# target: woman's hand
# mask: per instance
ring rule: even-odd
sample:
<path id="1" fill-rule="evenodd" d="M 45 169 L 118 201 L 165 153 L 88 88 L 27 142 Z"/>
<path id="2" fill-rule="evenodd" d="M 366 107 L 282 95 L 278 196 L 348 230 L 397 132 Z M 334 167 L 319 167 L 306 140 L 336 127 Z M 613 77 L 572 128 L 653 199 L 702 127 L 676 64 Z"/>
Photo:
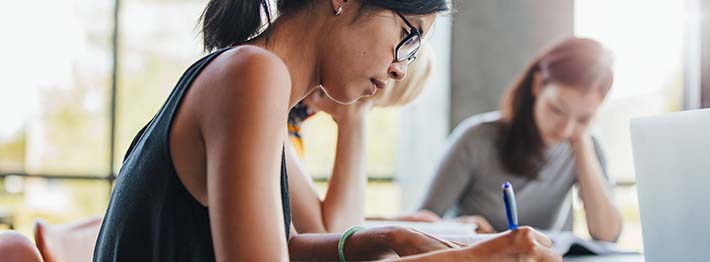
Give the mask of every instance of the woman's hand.
<path id="1" fill-rule="evenodd" d="M 570 144 L 572 145 L 573 149 L 578 150 L 583 148 L 581 147 L 585 147 L 593 144 L 593 142 L 591 136 L 588 131 L 588 126 L 589 125 L 585 124 L 576 127 L 572 135 L 569 139 Z"/>
<path id="2" fill-rule="evenodd" d="M 363 120 L 367 112 L 373 105 L 372 100 L 366 98 L 360 99 L 352 104 L 343 105 L 333 101 L 328 97 L 322 89 L 318 88 L 303 99 L 304 103 L 308 108 L 310 114 L 322 111 L 327 113 L 332 116 L 335 121 L 339 124 L 350 121 L 357 120 L 355 121 Z"/>
<path id="3" fill-rule="evenodd" d="M 395 229 L 395 233 L 392 237 L 391 247 L 395 253 L 396 253 L 401 257 L 426 253 L 439 250 L 456 248 L 460 248 L 465 245 L 449 241 L 443 239 L 416 229 L 400 227 Z"/>
<path id="4" fill-rule="evenodd" d="M 495 233 L 496 233 L 495 229 L 493 227 L 490 223 L 485 217 L 478 215 L 475 215 L 471 216 L 461 216 L 453 219 L 452 221 L 460 223 L 470 224 L 474 224 L 477 226 L 476 229 L 476 233 L 482 234 Z"/>
<path id="5" fill-rule="evenodd" d="M 551 240 L 542 234 L 529 227 L 525 226 L 513 231 L 507 231 L 496 237 L 478 243 L 472 246 L 462 249 L 462 253 L 467 261 L 532 261 L 530 262 L 542 261 L 546 262 L 551 261 L 562 261 L 561 256 L 554 253 L 551 249 L 552 244 Z"/>

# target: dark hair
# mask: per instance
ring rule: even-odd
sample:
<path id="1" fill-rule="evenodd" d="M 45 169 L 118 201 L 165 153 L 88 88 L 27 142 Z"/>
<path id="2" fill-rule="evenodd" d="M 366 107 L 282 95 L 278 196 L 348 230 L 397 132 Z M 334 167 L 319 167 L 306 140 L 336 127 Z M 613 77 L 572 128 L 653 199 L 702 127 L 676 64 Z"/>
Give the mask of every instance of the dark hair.
<path id="1" fill-rule="evenodd" d="M 558 83 L 572 87 L 598 91 L 603 98 L 611 87 L 613 79 L 612 66 L 612 54 L 599 43 L 590 39 L 572 38 L 561 42 L 541 54 L 534 59 L 514 84 L 506 92 L 501 103 L 502 119 L 502 128 L 498 143 L 500 158 L 505 169 L 512 173 L 532 179 L 536 178 L 541 168 L 545 164 L 544 149 L 544 143 L 535 122 L 534 113 L 535 98 L 532 91 L 535 75 L 539 72 L 543 79 L 543 84 Z"/>
<path id="2" fill-rule="evenodd" d="M 201 16 L 204 49 L 208 51 L 237 45 L 245 42 L 263 32 L 268 32 L 272 19 L 270 0 L 210 0 Z M 449 11 L 448 0 L 361 0 L 364 7 L 372 7 L 388 9 L 405 14 L 428 14 Z M 276 0 L 278 13 L 283 14 L 299 10 L 315 0 Z M 266 22 L 262 18 L 262 13 L 266 17 Z"/>

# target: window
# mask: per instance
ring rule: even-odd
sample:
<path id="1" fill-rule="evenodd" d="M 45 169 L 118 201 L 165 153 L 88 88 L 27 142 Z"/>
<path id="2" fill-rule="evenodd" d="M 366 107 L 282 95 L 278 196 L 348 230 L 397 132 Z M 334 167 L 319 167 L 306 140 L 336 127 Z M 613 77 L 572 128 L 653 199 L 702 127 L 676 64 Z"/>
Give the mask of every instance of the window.
<path id="1" fill-rule="evenodd" d="M 684 1 L 654 1 L 632 0 L 625 1 L 603 0 L 576 0 L 575 13 L 575 32 L 577 36 L 588 37 L 601 41 L 615 54 L 615 82 L 597 117 L 598 134 L 606 150 L 609 173 L 620 185 L 616 193 L 616 198 L 624 217 L 624 229 L 619 244 L 624 248 L 635 250 L 642 250 L 641 231 L 634 179 L 633 161 L 628 123 L 631 118 L 651 115 L 683 109 L 684 81 L 684 53 L 686 25 L 686 10 Z M 577 218 L 582 218 L 574 228 L 581 234 L 586 234 L 586 227 L 583 220 L 584 216 L 578 213 Z M 577 212 L 582 212 L 577 204 Z"/>
<path id="2" fill-rule="evenodd" d="M 0 45 L 2 81 L 0 88 L 0 129 L 0 215 L 2 220 L 27 234 L 31 231 L 34 219 L 38 217 L 52 223 L 70 221 L 99 213 L 106 206 L 109 188 L 108 177 L 110 149 L 109 112 L 112 66 L 111 46 L 114 2 L 109 0 L 75 0 L 71 1 L 44 1 L 40 2 L 14 1 L 3 3 L 1 28 L 5 37 Z M 60 176 L 67 179 L 45 179 Z M 37 177 L 26 177 L 27 173 Z"/>
<path id="3" fill-rule="evenodd" d="M 172 90 L 181 75 L 190 65 L 203 56 L 201 38 L 197 24 L 206 1 L 172 0 L 168 1 L 154 0 L 121 0 L 119 60 L 117 99 L 117 153 L 114 159 L 117 172 L 126 150 L 136 134 L 158 111 Z"/>
<path id="4" fill-rule="evenodd" d="M 396 143 L 399 132 L 399 108 L 373 108 L 367 115 L 367 150 L 368 176 L 376 180 L 392 180 L 394 175 L 396 150 Z M 303 131 L 305 152 L 304 159 L 307 169 L 312 176 L 321 180 L 330 177 L 335 156 L 335 147 L 337 140 L 337 125 L 330 116 L 324 113 L 320 113 L 304 122 Z"/>
<path id="5" fill-rule="evenodd" d="M 203 54 L 197 22 L 206 1 L 168 0 L 62 0 L 58 1 L 41 1 L 42 8 L 36 8 L 37 2 L 17 1 L 3 3 L 0 27 L 6 37 L 0 45 L 0 72 L 9 73 L 2 76 L 3 84 L 0 88 L 0 220 L 6 222 L 27 235 L 31 235 L 34 219 L 40 218 L 50 223 L 64 223 L 103 213 L 107 205 L 113 179 L 119 168 L 123 155 L 135 134 L 158 110 L 184 70 Z M 114 115 L 111 104 L 114 98 L 117 103 Z M 114 33 L 118 38 L 117 48 L 113 45 Z M 116 63 L 114 67 L 114 51 L 117 51 Z M 118 5 L 120 13 L 114 13 Z M 110 143 L 113 135 L 115 144 Z"/>
<path id="6" fill-rule="evenodd" d="M 34 7 L 37 3 L 15 1 L 2 4 L 4 10 L 16 10 L 3 15 L 3 30 L 5 36 L 11 36 L 2 43 L 3 58 L 0 62 L 0 69 L 4 74 L 0 100 L 0 169 L 3 173 L 12 172 L 28 173 L 89 175 L 106 174 L 109 142 L 109 134 L 107 118 L 111 73 L 111 43 L 113 2 L 106 0 L 101 1 L 77 0 L 73 1 L 45 1 L 40 9 Z M 27 13 L 17 10 L 35 10 Z"/>
<path id="7" fill-rule="evenodd" d="M 370 216 L 381 216 L 397 214 L 400 207 L 400 188 L 393 182 L 396 164 L 396 154 L 399 131 L 399 108 L 373 108 L 368 114 L 366 136 L 367 170 L 369 181 L 365 192 L 366 196 L 366 214 Z M 310 118 L 303 124 L 302 131 L 305 152 L 303 158 L 307 171 L 315 180 L 318 193 L 323 197 L 327 188 L 327 181 L 331 174 L 334 161 L 337 138 L 337 125 L 330 116 L 324 113 L 318 113 Z"/>

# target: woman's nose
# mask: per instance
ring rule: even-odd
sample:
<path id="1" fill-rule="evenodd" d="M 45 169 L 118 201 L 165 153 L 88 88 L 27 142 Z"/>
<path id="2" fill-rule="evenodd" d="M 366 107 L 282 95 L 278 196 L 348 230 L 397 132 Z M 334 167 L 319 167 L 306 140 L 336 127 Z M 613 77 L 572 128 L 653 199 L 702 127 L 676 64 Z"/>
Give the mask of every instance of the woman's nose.
<path id="1" fill-rule="evenodd" d="M 405 78 L 407 69 L 408 66 L 406 61 L 401 61 L 403 62 L 397 62 L 391 63 L 388 69 L 388 71 L 389 77 L 395 80 L 401 80 Z"/>
<path id="2" fill-rule="evenodd" d="M 575 121 L 573 120 L 565 120 L 561 129 L 561 136 L 562 134 L 563 138 L 567 138 L 571 137 L 575 129 Z"/>

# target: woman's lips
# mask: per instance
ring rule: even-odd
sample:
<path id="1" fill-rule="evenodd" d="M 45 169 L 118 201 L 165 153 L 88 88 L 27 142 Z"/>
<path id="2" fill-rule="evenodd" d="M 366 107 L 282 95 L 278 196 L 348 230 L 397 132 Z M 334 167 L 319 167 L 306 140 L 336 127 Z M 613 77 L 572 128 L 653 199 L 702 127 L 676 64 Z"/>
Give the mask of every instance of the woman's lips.
<path id="1" fill-rule="evenodd" d="M 370 94 L 367 96 L 374 96 L 376 93 L 378 88 L 377 87 L 375 83 L 372 83 L 370 91 Z"/>
<path id="2" fill-rule="evenodd" d="M 382 89 L 386 87 L 386 86 L 385 82 L 374 78 L 371 78 L 370 81 L 371 83 L 369 92 L 365 91 L 367 92 L 367 94 L 363 95 L 368 97 L 370 96 L 374 96 L 379 89 Z"/>
<path id="3" fill-rule="evenodd" d="M 386 85 L 385 82 L 377 79 L 371 79 L 371 82 L 379 89 L 384 89 Z"/>

